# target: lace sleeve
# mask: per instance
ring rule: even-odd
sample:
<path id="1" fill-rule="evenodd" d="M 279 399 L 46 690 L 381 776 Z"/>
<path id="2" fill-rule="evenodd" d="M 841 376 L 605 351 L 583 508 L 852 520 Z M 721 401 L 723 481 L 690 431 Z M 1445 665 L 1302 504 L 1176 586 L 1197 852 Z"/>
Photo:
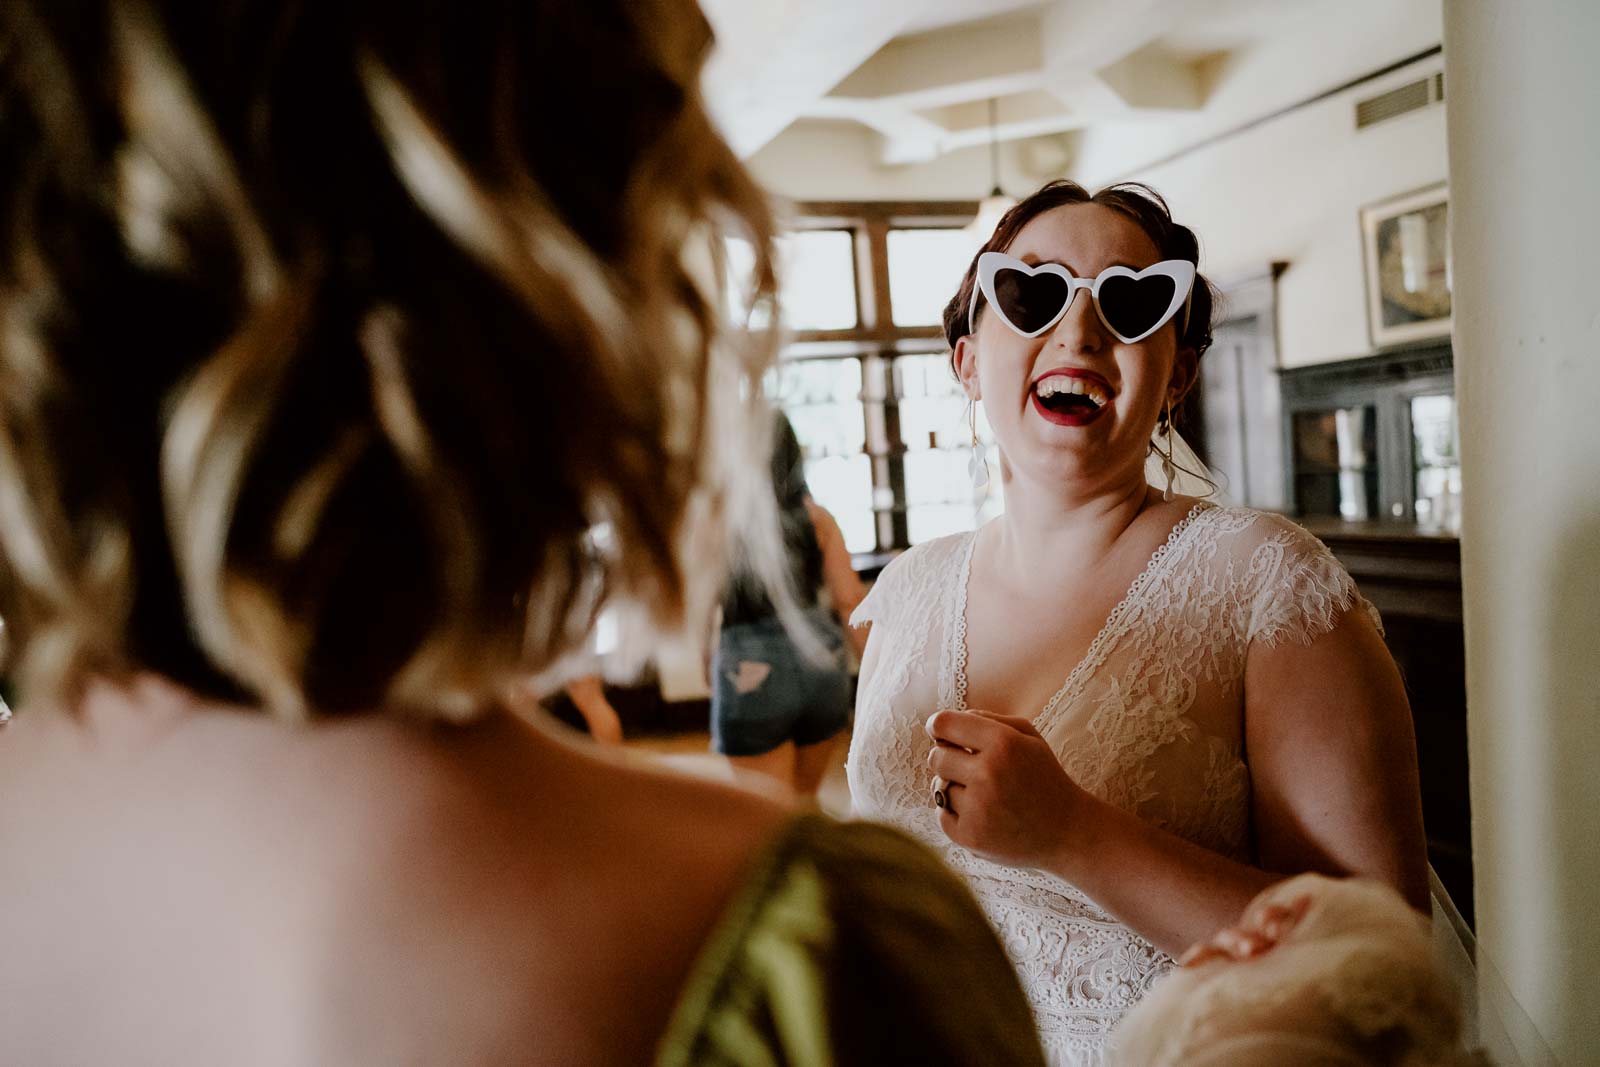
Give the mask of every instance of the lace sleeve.
<path id="1" fill-rule="evenodd" d="M 851 615 L 849 622 L 851 627 L 858 628 L 874 622 L 890 620 L 900 600 L 897 592 L 902 586 L 902 573 L 907 565 L 906 561 L 908 553 L 902 553 L 885 567 Z"/>
<path id="2" fill-rule="evenodd" d="M 1318 538 L 1287 518 L 1263 515 L 1259 520 L 1264 533 L 1252 551 L 1246 572 L 1248 619 L 1246 633 L 1249 641 L 1272 646 L 1287 640 L 1306 645 L 1330 631 L 1350 609 L 1360 607 L 1382 634 L 1382 621 L 1376 609 L 1362 597 L 1347 570 Z"/>

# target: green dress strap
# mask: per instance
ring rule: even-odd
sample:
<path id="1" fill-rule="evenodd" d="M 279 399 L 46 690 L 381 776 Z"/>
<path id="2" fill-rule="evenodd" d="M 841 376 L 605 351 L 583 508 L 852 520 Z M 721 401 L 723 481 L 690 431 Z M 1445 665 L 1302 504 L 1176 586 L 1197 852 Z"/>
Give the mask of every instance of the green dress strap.
<path id="1" fill-rule="evenodd" d="M 904 1062 L 922 1064 L 1043 1064 L 1030 1009 L 1002 948 L 968 889 L 927 849 L 895 830 L 867 823 L 839 823 L 818 815 L 798 815 L 758 856 L 696 963 L 660 1045 L 657 1067 L 828 1067 Z"/>

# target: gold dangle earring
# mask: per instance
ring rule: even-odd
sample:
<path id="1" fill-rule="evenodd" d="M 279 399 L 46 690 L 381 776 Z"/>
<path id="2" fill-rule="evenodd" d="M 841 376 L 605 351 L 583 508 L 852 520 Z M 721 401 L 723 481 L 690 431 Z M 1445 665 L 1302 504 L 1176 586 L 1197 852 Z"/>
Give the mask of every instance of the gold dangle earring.
<path id="1" fill-rule="evenodd" d="M 1164 426 L 1165 448 L 1162 465 L 1165 482 L 1165 488 L 1163 494 L 1163 501 L 1170 502 L 1173 498 L 1173 485 L 1175 474 L 1175 466 L 1173 460 L 1173 431 L 1171 399 L 1169 394 L 1166 405 Z"/>
<path id="2" fill-rule="evenodd" d="M 969 473 L 975 491 L 982 491 L 987 488 L 989 481 L 989 474 L 986 461 L 976 429 L 976 399 L 969 402 L 972 453 L 969 463 Z"/>

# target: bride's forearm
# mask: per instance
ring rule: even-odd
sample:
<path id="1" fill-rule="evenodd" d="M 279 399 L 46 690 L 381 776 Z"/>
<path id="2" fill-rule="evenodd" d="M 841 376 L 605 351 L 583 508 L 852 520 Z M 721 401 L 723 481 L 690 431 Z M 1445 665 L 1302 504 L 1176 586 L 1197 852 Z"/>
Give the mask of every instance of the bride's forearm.
<path id="1" fill-rule="evenodd" d="M 1078 887 L 1100 906 L 1162 950 L 1174 956 L 1236 921 L 1248 903 L 1263 889 L 1285 877 L 1228 858 L 1166 832 L 1111 804 L 1093 799 L 1089 818 L 1073 819 L 1078 831 L 1046 862 L 1045 869 Z"/>

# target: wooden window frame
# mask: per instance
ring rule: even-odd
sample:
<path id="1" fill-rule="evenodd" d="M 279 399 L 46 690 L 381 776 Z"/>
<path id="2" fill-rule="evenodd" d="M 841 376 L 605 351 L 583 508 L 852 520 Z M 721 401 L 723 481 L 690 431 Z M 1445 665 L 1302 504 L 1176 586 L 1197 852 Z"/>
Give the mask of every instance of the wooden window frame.
<path id="1" fill-rule="evenodd" d="M 896 360 L 903 355 L 923 355 L 945 349 L 942 326 L 895 326 L 890 286 L 888 236 L 893 229 L 958 229 L 970 223 L 979 208 L 977 200 L 876 202 L 814 201 L 796 203 L 786 228 L 791 231 L 842 230 L 852 234 L 855 257 L 854 282 L 857 326 L 848 330 L 792 330 L 783 349 L 784 361 L 852 358 L 861 359 L 866 452 L 871 465 L 876 550 L 855 556 L 858 570 L 872 570 L 909 545 L 904 457 L 907 450 L 900 429 Z M 881 497 L 892 501 L 884 507 L 876 503 Z"/>

